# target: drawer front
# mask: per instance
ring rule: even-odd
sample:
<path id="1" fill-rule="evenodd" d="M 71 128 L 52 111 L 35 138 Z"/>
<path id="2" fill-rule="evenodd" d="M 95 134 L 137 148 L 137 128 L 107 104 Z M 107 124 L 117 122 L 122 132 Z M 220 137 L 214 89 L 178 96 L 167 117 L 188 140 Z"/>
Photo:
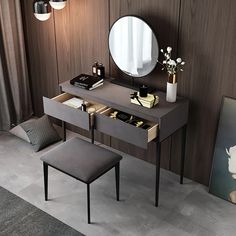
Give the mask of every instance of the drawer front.
<path id="1" fill-rule="evenodd" d="M 63 94 L 53 99 L 51 99 L 44 97 L 43 98 L 44 113 L 51 116 L 59 119 L 64 121 L 82 128 L 88 130 L 90 129 L 90 125 L 91 121 L 90 116 L 88 113 L 75 108 L 73 108 L 64 104 L 63 104 L 58 100 L 60 100 L 67 94 Z"/>
<path id="2" fill-rule="evenodd" d="M 122 121 L 113 119 L 103 114 L 96 114 L 95 127 L 98 131 L 102 132 L 109 135 L 122 140 L 129 143 L 146 149 L 147 147 L 148 142 L 149 142 L 156 138 L 157 136 L 158 125 L 156 125 L 148 130 L 142 129 L 143 128 L 138 128 L 130 124 L 126 123 Z"/>

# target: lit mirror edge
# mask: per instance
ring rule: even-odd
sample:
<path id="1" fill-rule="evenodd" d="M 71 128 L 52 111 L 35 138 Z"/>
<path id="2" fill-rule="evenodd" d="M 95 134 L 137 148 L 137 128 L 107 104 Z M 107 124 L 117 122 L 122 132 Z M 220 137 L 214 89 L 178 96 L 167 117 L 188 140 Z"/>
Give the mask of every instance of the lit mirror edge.
<path id="1" fill-rule="evenodd" d="M 118 18 L 118 19 L 114 21 L 109 30 L 108 40 L 109 52 L 110 55 L 114 63 L 120 71 L 129 76 L 135 78 L 142 78 L 152 73 L 155 69 L 156 68 L 159 56 L 159 46 L 156 34 L 152 27 L 141 17 L 136 15 L 125 15 Z M 110 37 L 111 31 L 113 27 L 120 19 L 124 18 L 126 17 L 132 17 L 137 18 L 137 19 L 142 21 L 151 29 L 152 33 L 153 37 L 154 36 L 157 48 L 157 56 L 155 60 L 154 64 L 151 68 L 148 73 L 141 75 L 136 75 L 121 69 L 117 64 L 112 55 L 110 45 Z"/>

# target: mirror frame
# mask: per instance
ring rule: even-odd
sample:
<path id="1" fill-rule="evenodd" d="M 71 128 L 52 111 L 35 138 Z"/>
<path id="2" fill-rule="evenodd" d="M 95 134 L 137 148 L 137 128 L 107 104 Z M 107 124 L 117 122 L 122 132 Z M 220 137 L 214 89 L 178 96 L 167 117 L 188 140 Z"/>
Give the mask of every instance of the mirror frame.
<path id="1" fill-rule="evenodd" d="M 156 60 L 156 64 L 155 65 L 149 73 L 145 75 L 139 76 L 132 75 L 132 74 L 127 72 L 127 73 L 121 69 L 120 68 L 116 63 L 111 53 L 110 47 L 110 43 L 109 42 L 111 30 L 115 23 L 121 19 L 125 17 L 133 17 L 137 18 L 147 24 L 150 29 L 151 29 L 154 36 L 156 40 L 158 48 L 158 55 L 157 59 L 158 61 L 159 55 L 159 47 L 158 38 L 155 32 L 151 26 L 141 17 L 136 15 L 124 15 L 120 17 L 113 22 L 109 30 L 108 39 L 108 44 L 109 54 L 112 59 L 112 60 L 116 66 L 120 71 L 126 75 L 131 77 L 134 78 L 142 78 L 152 73 L 155 69 L 158 63 Z"/>

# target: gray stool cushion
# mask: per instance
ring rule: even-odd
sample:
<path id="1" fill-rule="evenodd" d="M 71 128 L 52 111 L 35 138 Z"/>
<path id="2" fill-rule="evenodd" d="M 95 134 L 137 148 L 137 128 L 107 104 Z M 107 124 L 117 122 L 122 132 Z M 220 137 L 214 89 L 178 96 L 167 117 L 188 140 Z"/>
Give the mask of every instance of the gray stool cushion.
<path id="1" fill-rule="evenodd" d="M 86 183 L 89 183 L 96 179 L 100 175 L 107 170 L 118 163 L 122 158 L 121 156 L 113 152 L 101 147 L 78 138 L 73 138 L 53 149 L 41 157 L 41 160 L 49 165 L 58 169 L 65 173 L 74 177 Z"/>

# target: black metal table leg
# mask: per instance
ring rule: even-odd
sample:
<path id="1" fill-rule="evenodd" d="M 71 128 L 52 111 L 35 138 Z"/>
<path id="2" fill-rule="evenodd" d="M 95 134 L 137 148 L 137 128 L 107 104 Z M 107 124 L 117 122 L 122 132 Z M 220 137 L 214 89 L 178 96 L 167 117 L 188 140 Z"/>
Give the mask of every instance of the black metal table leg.
<path id="1" fill-rule="evenodd" d="M 116 198 L 118 202 L 119 200 L 119 187 L 120 173 L 120 161 L 117 165 L 116 163 L 115 169 L 116 183 Z"/>
<path id="2" fill-rule="evenodd" d="M 62 121 L 63 137 L 63 142 L 67 141 L 66 140 L 66 122 L 64 121 Z"/>
<path id="3" fill-rule="evenodd" d="M 44 186 L 45 200 L 46 202 L 48 199 L 48 166 L 44 161 L 43 163 L 44 177 Z"/>
<path id="4" fill-rule="evenodd" d="M 188 125 L 183 126 L 182 131 L 182 148 L 181 153 L 182 151 L 181 158 L 180 174 L 180 184 L 183 184 L 184 170 L 185 154 L 186 137 L 187 126 Z"/>
<path id="5" fill-rule="evenodd" d="M 91 143 L 94 144 L 94 126 L 92 126 L 91 129 L 90 133 L 91 131 Z"/>
<path id="6" fill-rule="evenodd" d="M 90 130 L 91 143 L 94 144 L 94 139 L 95 125 L 95 121 L 94 114 L 90 114 L 90 123 L 91 121 L 90 125 L 91 129 Z"/>
<path id="7" fill-rule="evenodd" d="M 88 223 L 89 225 L 91 223 L 90 216 L 90 184 L 87 184 L 87 209 Z"/>
<path id="8" fill-rule="evenodd" d="M 158 207 L 159 199 L 159 190 L 160 174 L 160 164 L 161 154 L 160 156 L 161 152 L 161 144 L 158 139 L 156 143 L 157 144 L 156 157 L 156 176 L 155 191 L 155 206 Z"/>

